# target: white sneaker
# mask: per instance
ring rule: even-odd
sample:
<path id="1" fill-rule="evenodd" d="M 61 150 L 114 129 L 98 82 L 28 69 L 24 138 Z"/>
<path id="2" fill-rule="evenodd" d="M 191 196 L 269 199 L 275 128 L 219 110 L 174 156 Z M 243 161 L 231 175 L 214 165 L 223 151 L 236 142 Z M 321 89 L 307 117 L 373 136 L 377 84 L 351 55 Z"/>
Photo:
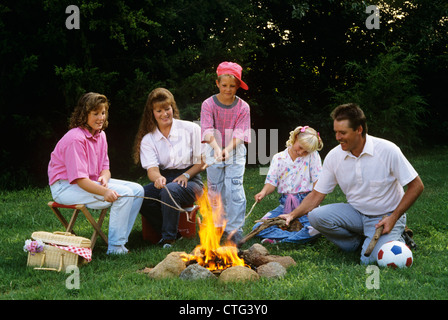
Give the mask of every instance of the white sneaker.
<path id="1" fill-rule="evenodd" d="M 309 225 L 308 230 L 310 236 L 314 236 L 320 234 L 320 232 L 311 226 L 310 227 Z"/>
<path id="2" fill-rule="evenodd" d="M 126 254 L 130 251 L 123 245 L 110 245 L 109 244 L 108 249 L 106 254 L 119 255 Z"/>

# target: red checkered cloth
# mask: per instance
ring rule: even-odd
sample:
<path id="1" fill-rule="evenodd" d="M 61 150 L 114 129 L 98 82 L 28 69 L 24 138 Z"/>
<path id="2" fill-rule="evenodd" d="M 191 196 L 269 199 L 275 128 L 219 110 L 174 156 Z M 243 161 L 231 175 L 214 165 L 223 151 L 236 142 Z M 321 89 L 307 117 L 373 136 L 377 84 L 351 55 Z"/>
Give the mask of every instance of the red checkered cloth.
<path id="1" fill-rule="evenodd" d="M 90 248 L 86 248 L 78 247 L 72 245 L 66 246 L 62 246 L 54 245 L 54 244 L 52 245 L 60 249 L 71 252 L 80 256 L 87 260 L 89 263 L 92 259 L 92 251 Z"/>

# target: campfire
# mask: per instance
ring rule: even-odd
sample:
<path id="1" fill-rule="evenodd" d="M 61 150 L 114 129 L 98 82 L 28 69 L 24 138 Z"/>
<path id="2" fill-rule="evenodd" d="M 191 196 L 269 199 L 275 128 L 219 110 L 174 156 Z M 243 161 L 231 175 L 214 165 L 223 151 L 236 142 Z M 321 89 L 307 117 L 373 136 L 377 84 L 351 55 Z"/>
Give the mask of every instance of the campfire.
<path id="1" fill-rule="evenodd" d="M 212 206 L 209 201 L 207 191 L 204 195 L 197 199 L 197 203 L 200 207 L 200 217 L 196 216 L 199 227 L 200 244 L 189 254 L 185 252 L 172 252 L 162 261 L 153 268 L 145 268 L 139 271 L 154 279 L 160 279 L 172 277 L 179 277 L 183 279 L 193 279 L 218 278 L 221 282 L 255 280 L 260 277 L 275 278 L 284 277 L 287 268 L 296 264 L 292 257 L 270 255 L 267 249 L 260 244 L 254 244 L 248 250 L 239 251 L 237 245 L 222 238 L 226 222 L 222 214 L 222 203 L 219 198 L 216 204 Z M 223 239 L 224 246 L 219 245 Z"/>
<path id="2" fill-rule="evenodd" d="M 199 228 L 199 232 L 200 244 L 194 249 L 192 253 L 183 255 L 182 259 L 188 264 L 196 263 L 214 273 L 218 273 L 230 267 L 238 266 L 249 267 L 238 255 L 238 247 L 233 243 L 227 240 L 221 247 L 221 240 L 225 227 L 226 222 L 222 214 L 222 203 L 219 197 L 216 201 L 215 206 L 211 205 L 208 198 L 208 193 L 204 191 L 204 194 L 197 200 L 202 218 L 197 217 Z"/>

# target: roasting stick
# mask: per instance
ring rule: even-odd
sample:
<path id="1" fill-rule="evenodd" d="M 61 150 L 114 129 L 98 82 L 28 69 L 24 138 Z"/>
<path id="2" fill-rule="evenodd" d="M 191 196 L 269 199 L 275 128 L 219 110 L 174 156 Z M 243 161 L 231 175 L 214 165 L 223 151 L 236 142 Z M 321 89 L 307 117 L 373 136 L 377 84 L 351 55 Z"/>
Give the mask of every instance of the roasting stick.
<path id="1" fill-rule="evenodd" d="M 220 162 L 222 161 L 217 161 L 219 160 L 215 158 L 213 162 L 209 164 L 206 164 L 203 168 L 204 170 L 209 167 L 219 162 Z M 251 214 L 257 203 L 256 201 L 251 208 L 249 212 L 245 217 L 246 220 L 247 218 L 250 214 Z M 239 228 L 240 227 L 236 228 L 239 229 Z"/>
<path id="2" fill-rule="evenodd" d="M 247 218 L 248 216 L 249 218 L 249 216 L 252 212 L 258 202 L 256 201 L 255 201 L 251 208 L 249 212 L 245 217 L 245 221 Z"/>
<path id="3" fill-rule="evenodd" d="M 379 239 L 380 238 L 384 228 L 384 225 L 382 225 L 376 229 L 374 234 L 364 254 L 364 256 L 369 257 L 376 245 Z M 382 220 L 387 216 L 385 215 L 380 219 Z"/>
<path id="4" fill-rule="evenodd" d="M 249 212 L 245 217 L 242 224 L 231 232 L 229 234 L 227 238 L 228 240 L 232 238 L 235 233 L 244 225 L 245 221 L 250 214 L 251 214 L 255 207 L 258 202 L 256 200 L 255 202 L 252 206 Z M 237 245 L 239 245 L 238 243 Z"/>
<path id="5" fill-rule="evenodd" d="M 173 198 L 169 190 L 166 186 L 163 187 L 167 190 L 168 194 L 175 205 L 177 207 L 175 207 L 160 200 L 155 198 L 140 196 L 133 196 L 129 195 L 119 196 L 122 197 L 129 197 L 140 198 L 157 201 L 169 207 L 179 211 L 182 212 L 187 212 L 187 213 L 189 212 L 179 206 Z M 94 198 L 100 201 L 105 202 L 106 202 L 106 200 L 98 198 L 99 197 L 94 196 Z"/>
<path id="6" fill-rule="evenodd" d="M 214 161 L 209 164 L 205 163 L 205 164 L 202 168 L 202 170 L 204 170 L 211 166 L 212 166 L 218 162 L 219 162 L 218 159 L 215 158 Z"/>

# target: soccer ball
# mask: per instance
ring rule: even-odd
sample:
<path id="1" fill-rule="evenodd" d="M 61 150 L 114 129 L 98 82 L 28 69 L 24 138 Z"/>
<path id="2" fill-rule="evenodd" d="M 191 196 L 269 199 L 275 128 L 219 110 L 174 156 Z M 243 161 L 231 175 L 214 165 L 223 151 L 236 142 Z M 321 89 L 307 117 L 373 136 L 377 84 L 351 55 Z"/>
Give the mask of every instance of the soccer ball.
<path id="1" fill-rule="evenodd" d="M 382 246 L 378 252 L 377 257 L 377 262 L 380 267 L 384 267 L 388 266 L 394 268 L 394 269 L 399 268 L 410 267 L 413 262 L 413 255 L 411 251 L 408 246 L 404 243 L 399 241 L 389 241 Z"/>

